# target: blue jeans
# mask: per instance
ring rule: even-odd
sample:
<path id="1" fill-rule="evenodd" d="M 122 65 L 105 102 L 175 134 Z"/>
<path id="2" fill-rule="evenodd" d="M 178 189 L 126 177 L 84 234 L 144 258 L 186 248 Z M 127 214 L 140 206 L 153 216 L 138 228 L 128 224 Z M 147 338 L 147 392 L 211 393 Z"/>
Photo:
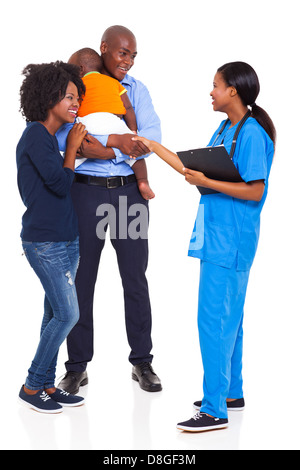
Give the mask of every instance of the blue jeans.
<path id="1" fill-rule="evenodd" d="M 27 376 L 25 385 L 28 389 L 37 390 L 54 387 L 57 359 L 59 348 L 79 318 L 79 310 L 75 285 L 75 278 L 79 260 L 79 238 L 71 242 L 22 242 L 23 248 L 28 261 L 40 280 L 45 292 L 44 309 L 44 314 L 42 322 L 40 339 L 38 347 Z"/>

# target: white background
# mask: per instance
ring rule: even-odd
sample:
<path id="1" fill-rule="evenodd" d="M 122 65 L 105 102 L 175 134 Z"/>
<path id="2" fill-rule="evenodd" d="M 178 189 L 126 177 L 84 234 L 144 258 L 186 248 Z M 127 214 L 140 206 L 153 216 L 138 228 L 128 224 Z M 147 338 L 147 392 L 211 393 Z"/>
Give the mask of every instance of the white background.
<path id="1" fill-rule="evenodd" d="M 1 51 L 2 64 L 1 79 L 1 235 L 2 261 L 0 346 L 1 350 L 1 431 L 0 448 L 5 449 L 149 449 L 201 450 L 206 449 L 299 449 L 299 330 L 299 202 L 298 192 L 299 170 L 299 26 L 296 0 L 209 1 L 191 0 L 114 1 L 110 2 L 67 0 L 44 2 L 29 0 L 5 2 L 2 6 Z M 277 128 L 278 143 L 270 180 L 269 195 L 263 211 L 260 243 L 250 278 L 245 311 L 244 375 L 246 408 L 243 413 L 230 414 L 230 426 L 227 430 L 192 435 L 176 431 L 176 423 L 193 416 L 192 401 L 202 398 L 202 370 L 196 322 L 199 261 L 186 256 L 199 198 L 199 192 L 154 155 L 147 160 L 150 182 L 157 196 L 150 204 L 150 256 L 148 274 L 153 314 L 154 369 L 162 380 L 163 391 L 155 394 L 144 393 L 131 378 L 131 367 L 127 359 L 129 352 L 124 325 L 123 296 L 115 255 L 108 240 L 102 257 L 95 299 L 95 356 L 88 368 L 90 384 L 81 391 L 86 397 L 86 405 L 54 417 L 41 415 L 19 405 L 17 396 L 37 346 L 42 313 L 43 293 L 38 280 L 23 255 L 19 236 L 24 208 L 18 193 L 16 181 L 15 147 L 26 124 L 19 112 L 19 89 L 22 80 L 21 71 L 28 64 L 68 59 L 73 52 L 82 47 L 99 48 L 102 32 L 113 24 L 124 24 L 136 34 L 139 54 L 131 74 L 146 84 L 162 122 L 163 144 L 175 151 L 206 145 L 219 123 L 226 116 L 212 112 L 210 93 L 215 70 L 227 61 L 241 60 L 250 63 L 258 73 L 262 89 L 257 101 L 270 114 Z M 57 376 L 64 374 L 65 344 L 60 351 Z"/>

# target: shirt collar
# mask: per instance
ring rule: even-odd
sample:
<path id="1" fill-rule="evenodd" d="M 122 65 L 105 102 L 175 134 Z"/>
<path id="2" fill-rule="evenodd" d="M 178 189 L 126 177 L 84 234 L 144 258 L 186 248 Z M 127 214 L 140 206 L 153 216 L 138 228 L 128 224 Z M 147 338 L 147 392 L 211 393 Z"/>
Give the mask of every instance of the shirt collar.
<path id="1" fill-rule="evenodd" d="M 132 77 L 130 75 L 126 74 L 124 78 L 120 83 L 123 85 L 133 86 L 132 85 Z"/>
<path id="2" fill-rule="evenodd" d="M 97 71 L 92 71 L 87 73 L 83 76 L 85 77 L 91 74 L 101 74 Z"/>

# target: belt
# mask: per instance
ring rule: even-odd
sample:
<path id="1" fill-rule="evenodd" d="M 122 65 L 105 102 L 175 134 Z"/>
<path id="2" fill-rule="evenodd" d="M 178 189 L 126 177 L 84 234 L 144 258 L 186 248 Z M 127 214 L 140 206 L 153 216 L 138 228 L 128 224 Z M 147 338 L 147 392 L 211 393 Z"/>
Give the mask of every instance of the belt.
<path id="1" fill-rule="evenodd" d="M 101 177 L 81 174 L 75 173 L 74 182 L 82 183 L 90 185 L 100 186 L 104 187 L 108 189 L 113 189 L 131 183 L 136 182 L 136 178 L 134 174 L 126 176 Z"/>

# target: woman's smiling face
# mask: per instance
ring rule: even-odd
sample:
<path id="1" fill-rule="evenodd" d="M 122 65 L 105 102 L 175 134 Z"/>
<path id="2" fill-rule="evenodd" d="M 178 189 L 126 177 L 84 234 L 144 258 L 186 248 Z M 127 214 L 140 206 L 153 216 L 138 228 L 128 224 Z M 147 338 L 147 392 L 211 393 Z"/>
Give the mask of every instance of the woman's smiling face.
<path id="1" fill-rule="evenodd" d="M 49 111 L 52 115 L 58 122 L 65 123 L 70 122 L 68 123 L 73 123 L 78 111 L 79 105 L 79 99 L 77 87 L 74 83 L 70 81 L 67 87 L 65 96 L 52 108 Z"/>
<path id="2" fill-rule="evenodd" d="M 224 80 L 221 73 L 217 72 L 214 78 L 213 85 L 213 89 L 210 94 L 212 98 L 212 103 L 214 111 L 218 111 L 225 112 L 228 106 L 231 102 L 232 93 L 233 87 L 229 87 Z"/>

